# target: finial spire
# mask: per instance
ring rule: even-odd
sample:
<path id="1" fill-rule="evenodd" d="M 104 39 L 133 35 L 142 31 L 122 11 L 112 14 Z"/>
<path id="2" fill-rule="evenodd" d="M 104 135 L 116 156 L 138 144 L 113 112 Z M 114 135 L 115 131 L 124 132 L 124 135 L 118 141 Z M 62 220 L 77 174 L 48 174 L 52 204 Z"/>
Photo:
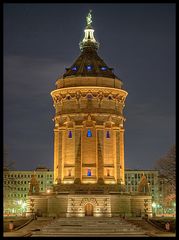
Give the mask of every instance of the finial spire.
<path id="1" fill-rule="evenodd" d="M 80 43 L 80 50 L 82 51 L 87 47 L 91 47 L 97 50 L 99 46 L 99 43 L 95 40 L 94 35 L 94 30 L 91 25 L 92 21 L 92 14 L 91 16 L 92 10 L 89 10 L 89 12 L 87 16 L 86 17 L 86 25 L 87 23 L 85 30 L 84 29 L 85 35 L 83 39 Z"/>
<path id="2" fill-rule="evenodd" d="M 86 18 L 87 26 L 91 26 L 92 20 L 92 14 L 91 16 L 92 10 L 89 10 L 89 12 Z"/>

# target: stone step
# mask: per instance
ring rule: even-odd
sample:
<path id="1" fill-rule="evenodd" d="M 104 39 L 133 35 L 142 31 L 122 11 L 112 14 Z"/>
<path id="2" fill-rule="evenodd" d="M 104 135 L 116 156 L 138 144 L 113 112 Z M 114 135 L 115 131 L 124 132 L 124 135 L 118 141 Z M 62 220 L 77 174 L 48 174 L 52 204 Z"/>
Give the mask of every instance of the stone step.
<path id="1" fill-rule="evenodd" d="M 130 234 L 134 233 L 139 234 L 144 234 L 144 231 L 139 227 L 133 224 L 128 222 L 124 219 L 118 218 L 97 218 L 99 219 L 92 217 L 88 218 L 61 218 L 53 220 L 49 223 L 44 225 L 45 226 L 40 227 L 40 231 L 36 232 L 32 232 L 34 236 L 37 236 L 37 234 L 46 236 L 51 235 L 59 235 L 64 234 L 66 235 L 74 233 L 79 234 L 87 234 L 85 233 L 94 234 L 104 233 L 111 234 L 122 234 L 120 233 L 126 234 Z"/>
<path id="2" fill-rule="evenodd" d="M 136 231 L 136 230 L 138 231 L 142 229 L 138 227 L 128 227 L 124 226 L 119 228 L 120 227 L 115 228 L 111 228 L 110 226 L 106 228 L 102 227 L 95 226 L 93 227 L 86 228 L 82 227 L 67 227 L 69 228 L 63 227 L 54 227 L 41 229 L 41 231 L 46 231 L 44 232 L 51 231 L 75 231 L 73 230 L 82 231 L 93 231 L 97 230 L 102 231 L 130 231 L 128 232 L 132 231 Z"/>
<path id="3" fill-rule="evenodd" d="M 113 233 L 109 232 L 105 233 L 100 232 L 92 233 L 86 233 L 88 232 L 82 233 L 75 232 L 71 233 L 46 233 L 48 234 L 40 233 L 34 233 L 30 236 L 33 237 L 79 237 L 77 236 L 82 237 L 112 237 L 110 236 L 115 237 L 150 237 L 144 232 L 136 232 L 124 233 L 126 232 Z"/>

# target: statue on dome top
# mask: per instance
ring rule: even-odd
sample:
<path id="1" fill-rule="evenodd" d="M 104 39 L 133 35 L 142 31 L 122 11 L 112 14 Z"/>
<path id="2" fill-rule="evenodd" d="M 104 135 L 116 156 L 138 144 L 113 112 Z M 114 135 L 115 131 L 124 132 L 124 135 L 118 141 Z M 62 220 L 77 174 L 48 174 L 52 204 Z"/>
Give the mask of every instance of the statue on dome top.
<path id="1" fill-rule="evenodd" d="M 87 24 L 87 26 L 90 26 L 92 22 L 92 15 L 91 14 L 92 10 L 90 10 L 86 18 Z"/>

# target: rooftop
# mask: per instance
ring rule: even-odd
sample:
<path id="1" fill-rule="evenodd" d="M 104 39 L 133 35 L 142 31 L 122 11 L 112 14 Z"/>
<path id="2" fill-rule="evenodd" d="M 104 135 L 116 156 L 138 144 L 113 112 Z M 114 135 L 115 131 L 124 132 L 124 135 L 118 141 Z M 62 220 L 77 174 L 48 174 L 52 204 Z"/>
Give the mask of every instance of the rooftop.
<path id="1" fill-rule="evenodd" d="M 86 27 L 84 31 L 85 35 L 83 39 L 80 43 L 80 47 L 81 53 L 79 56 L 72 65 L 71 67 L 67 68 L 65 74 L 63 74 L 63 78 L 82 76 L 83 77 L 97 77 L 118 78 L 113 72 L 112 73 L 113 68 L 108 67 L 106 63 L 98 56 L 97 51 L 99 47 L 99 43 L 95 40 L 94 34 L 94 30 L 91 25 L 92 21 L 91 10 L 86 18 L 87 23 Z"/>

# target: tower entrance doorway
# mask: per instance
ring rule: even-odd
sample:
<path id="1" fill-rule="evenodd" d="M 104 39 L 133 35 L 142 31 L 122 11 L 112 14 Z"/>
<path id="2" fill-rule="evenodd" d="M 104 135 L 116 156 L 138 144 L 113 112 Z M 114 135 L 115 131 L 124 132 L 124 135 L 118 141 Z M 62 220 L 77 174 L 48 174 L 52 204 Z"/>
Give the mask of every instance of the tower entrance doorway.
<path id="1" fill-rule="evenodd" d="M 87 203 L 85 206 L 85 216 L 93 216 L 93 205 L 91 203 Z"/>

